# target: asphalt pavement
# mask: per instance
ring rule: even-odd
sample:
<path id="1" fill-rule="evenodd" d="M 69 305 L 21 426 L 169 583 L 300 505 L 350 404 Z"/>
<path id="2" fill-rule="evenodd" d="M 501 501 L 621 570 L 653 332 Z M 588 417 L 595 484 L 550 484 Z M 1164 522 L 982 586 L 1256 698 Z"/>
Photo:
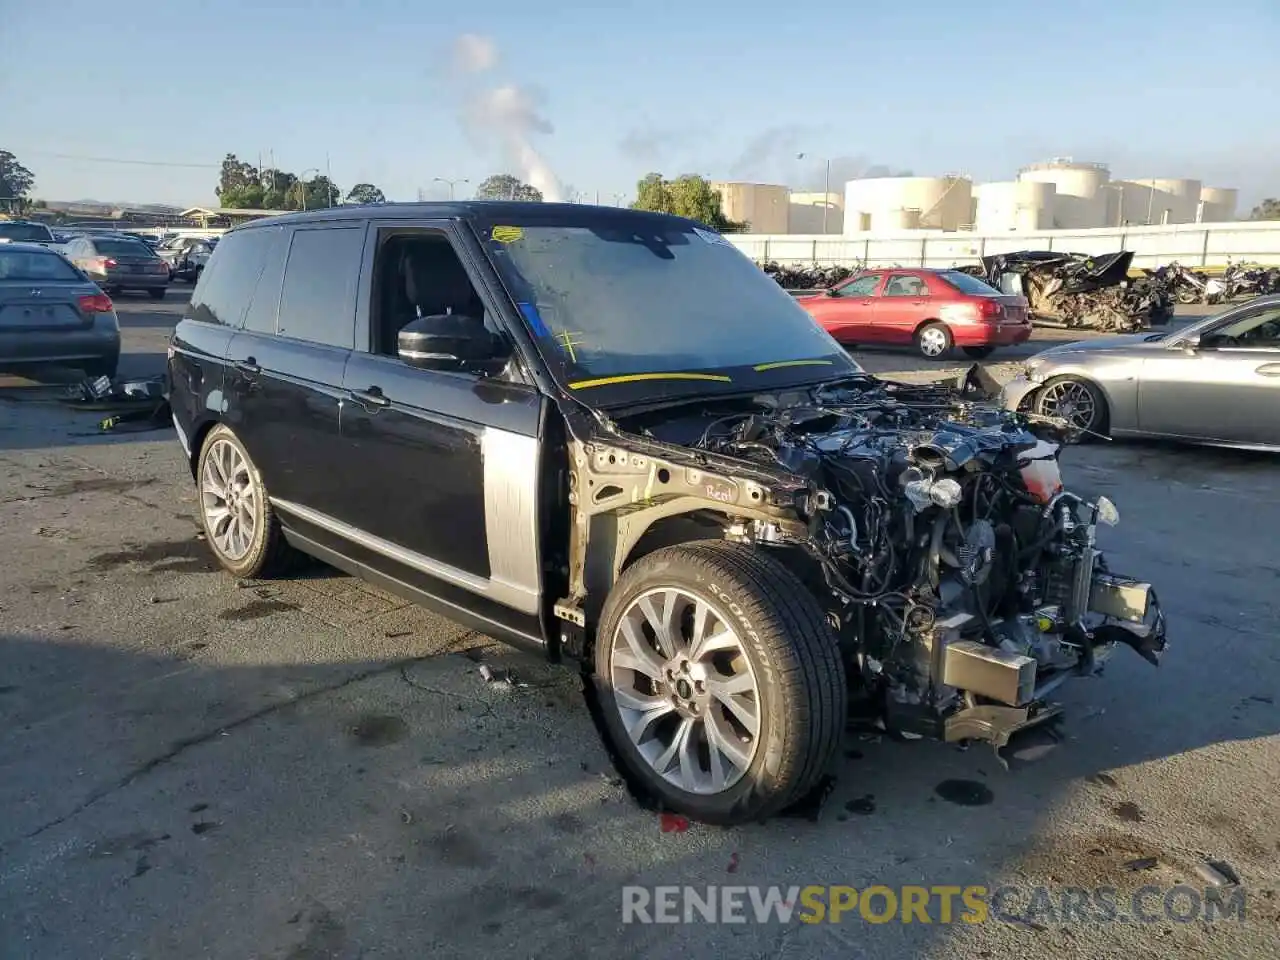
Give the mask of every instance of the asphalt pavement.
<path id="1" fill-rule="evenodd" d="M 1279 650 L 1276 645 L 1280 496 L 1275 458 L 1144 444 L 1070 447 L 1063 467 L 1072 486 L 1117 501 L 1122 523 L 1101 533 L 1114 568 L 1153 579 L 1169 614 L 1171 647 L 1159 669 L 1121 651 L 1102 677 L 1067 685 L 1062 740 L 1024 752 L 1006 772 L 988 749 L 893 741 L 851 729 L 831 796 L 816 815 L 727 830 L 674 823 L 636 806 L 615 777 L 583 707 L 576 678 L 316 564 L 291 581 L 239 582 L 216 570 L 199 532 L 190 473 L 169 431 L 101 436 L 89 417 L 17 388 L 0 386 L 0 957 L 16 958 L 454 958 L 599 956 L 613 958 L 1112 957 L 1119 958 L 1280 956 Z M 1015 885 L 1005 919 L 968 923 L 870 922 L 854 911 L 841 923 L 623 924 L 622 887 L 626 885 Z M 120 301 L 127 346 L 121 372 L 138 376 L 157 370 L 182 300 L 176 291 L 166 302 Z M 1056 899 L 1068 888 L 1115 887 L 1121 900 L 1149 885 L 1147 922 L 1090 921 L 1030 892 L 1040 884 Z M 1203 919 L 1206 860 L 1239 877 L 1245 894 L 1245 919 Z M 895 371 L 925 364 L 890 351 L 865 354 Z M 1185 895 L 1165 914 L 1164 892 L 1181 883 L 1202 899 L 1199 912 Z"/>

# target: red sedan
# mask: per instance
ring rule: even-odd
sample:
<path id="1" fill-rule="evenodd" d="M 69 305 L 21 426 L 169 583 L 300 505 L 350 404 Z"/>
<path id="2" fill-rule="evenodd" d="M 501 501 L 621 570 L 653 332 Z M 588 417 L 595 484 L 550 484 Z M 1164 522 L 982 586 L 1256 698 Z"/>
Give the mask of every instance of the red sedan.
<path id="1" fill-rule="evenodd" d="M 1033 333 L 1025 297 L 1004 294 L 975 277 L 956 270 L 892 269 L 861 271 L 843 283 L 820 294 L 798 296 L 797 300 L 841 345 L 913 345 L 926 358 L 939 359 L 958 346 L 970 357 L 985 358 L 997 347 L 1024 343 Z"/>

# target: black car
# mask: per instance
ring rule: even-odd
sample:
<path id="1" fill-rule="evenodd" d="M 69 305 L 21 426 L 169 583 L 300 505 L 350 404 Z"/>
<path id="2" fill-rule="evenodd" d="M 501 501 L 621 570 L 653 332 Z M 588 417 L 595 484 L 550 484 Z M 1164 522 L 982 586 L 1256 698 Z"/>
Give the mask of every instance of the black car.
<path id="1" fill-rule="evenodd" d="M 79 269 L 109 293 L 114 294 L 126 290 L 145 290 L 154 299 L 164 299 L 170 280 L 170 270 L 167 264 L 146 244 L 139 239 L 121 234 L 86 234 L 74 238 L 62 248 L 64 255 Z"/>
<path id="2" fill-rule="evenodd" d="M 172 340 L 168 373 L 174 422 L 195 479 L 206 538 L 220 565 L 241 578 L 281 574 L 300 550 L 507 641 L 580 664 L 600 729 L 634 791 L 711 823 L 747 822 L 787 807 L 821 782 L 856 698 L 892 732 L 998 745 L 1058 714 L 1048 695 L 1070 676 L 1093 673 L 1123 643 L 1155 662 L 1164 648 L 1164 620 L 1149 584 L 1109 572 L 1094 545 L 1096 525 L 1119 520 L 1109 500 L 1087 501 L 1061 488 L 1056 457 L 1064 425 L 1004 411 L 955 388 L 885 383 L 865 374 L 791 297 L 716 232 L 676 216 L 582 205 L 466 202 L 329 209 L 259 221 L 227 232 L 212 255 Z"/>

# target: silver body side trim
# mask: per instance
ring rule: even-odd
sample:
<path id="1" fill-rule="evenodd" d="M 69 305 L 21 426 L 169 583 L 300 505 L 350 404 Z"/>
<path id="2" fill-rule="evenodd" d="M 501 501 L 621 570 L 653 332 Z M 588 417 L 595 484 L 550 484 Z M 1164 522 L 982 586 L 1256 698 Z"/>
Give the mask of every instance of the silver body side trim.
<path id="1" fill-rule="evenodd" d="M 495 579 L 486 579 L 440 562 L 354 527 L 320 512 L 291 501 L 270 497 L 271 505 L 284 513 L 293 515 L 365 548 L 431 576 L 524 613 L 534 614 L 538 613 L 538 592 Z"/>
<path id="2" fill-rule="evenodd" d="M 481 436 L 486 534 L 491 583 L 501 584 L 503 590 L 529 598 L 531 605 L 526 612 L 536 612 L 542 584 L 538 522 L 538 480 L 540 473 L 541 444 L 536 438 L 486 426 Z"/>

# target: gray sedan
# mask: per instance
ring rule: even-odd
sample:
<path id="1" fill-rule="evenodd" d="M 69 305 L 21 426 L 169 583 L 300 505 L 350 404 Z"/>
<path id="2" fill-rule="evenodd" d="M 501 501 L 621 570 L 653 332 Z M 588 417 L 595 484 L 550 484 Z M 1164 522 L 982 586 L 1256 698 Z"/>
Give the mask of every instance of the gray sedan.
<path id="1" fill-rule="evenodd" d="M 1260 297 L 1175 332 L 1106 337 L 1056 346 L 1027 359 L 1022 372 L 1004 387 L 1002 400 L 1006 408 L 1065 418 L 1090 435 L 1161 437 L 1207 444 L 1280 451 L 1280 295 Z"/>
<path id="2" fill-rule="evenodd" d="M 40 365 L 63 365 L 83 369 L 89 376 L 115 376 L 120 352 L 120 329 L 111 299 L 61 255 L 37 244 L 1 243 L 0 248 L 0 370 L 13 371 Z"/>

